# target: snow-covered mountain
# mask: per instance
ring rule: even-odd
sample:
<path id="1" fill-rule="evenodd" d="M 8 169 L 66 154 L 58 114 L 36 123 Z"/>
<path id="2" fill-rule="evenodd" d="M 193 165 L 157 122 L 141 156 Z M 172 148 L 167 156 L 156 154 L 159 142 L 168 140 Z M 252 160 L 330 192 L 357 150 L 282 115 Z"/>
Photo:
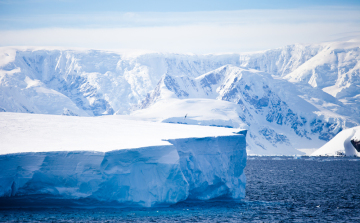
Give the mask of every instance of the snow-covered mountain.
<path id="1" fill-rule="evenodd" d="M 253 53 L 210 55 L 150 53 L 126 53 L 92 50 L 7 47 L 0 48 L 0 111 L 89 116 L 95 116 L 109 114 L 132 114 L 132 118 L 139 118 L 156 121 L 234 127 L 245 127 L 250 130 L 248 144 L 254 154 L 290 154 L 301 153 L 297 149 L 314 149 L 320 147 L 344 129 L 359 125 L 360 121 L 360 40 L 306 45 L 296 44 L 277 49 Z"/>
<path id="2" fill-rule="evenodd" d="M 134 105 L 136 105 L 155 87 L 162 75 L 167 74 L 195 77 L 227 64 L 239 65 L 238 55 L 210 55 L 206 56 L 196 55 L 161 54 L 157 53 L 133 55 L 93 50 L 71 50 L 49 49 L 17 48 L 2 47 L 0 51 L 0 111 L 52 114 L 61 114 L 68 110 L 75 114 L 94 116 L 105 114 L 128 114 Z"/>
<path id="3" fill-rule="evenodd" d="M 309 85 L 314 88 L 319 89 L 328 94 L 338 99 L 345 104 L 351 105 L 349 108 L 359 116 L 360 98 L 360 40 L 353 40 L 342 42 L 335 42 L 312 45 L 295 45 L 273 50 L 241 56 L 241 67 L 257 69 L 288 80 L 294 83 Z"/>
<path id="4" fill-rule="evenodd" d="M 313 44 L 309 45 L 297 44 L 289 45 L 281 48 L 258 52 L 241 54 L 239 58 L 240 62 L 240 66 L 246 68 L 250 68 L 263 71 L 277 76 L 283 77 L 295 70 L 304 63 L 319 53 L 324 48 L 326 44 Z"/>
<path id="5" fill-rule="evenodd" d="M 245 69 L 230 65 L 226 65 L 196 78 L 183 76 L 179 77 L 173 77 L 165 74 L 155 89 L 145 99 L 139 108 L 143 109 L 133 114 L 142 117 L 153 117 L 158 110 L 162 110 L 162 121 L 169 122 L 175 120 L 167 118 L 163 113 L 172 114 L 175 106 L 177 111 L 182 110 L 182 116 L 187 114 L 187 122 L 194 117 L 199 121 L 198 117 L 216 110 L 223 113 L 230 110 L 238 115 L 231 115 L 228 111 L 225 117 L 232 117 L 232 122 L 225 124 L 226 126 L 243 128 L 247 124 L 249 131 L 248 148 L 251 154 L 284 154 L 295 153 L 293 148 L 312 148 L 316 145 L 321 146 L 324 141 L 328 141 L 344 128 L 358 124 L 347 116 L 342 116 L 324 108 L 319 108 L 314 104 L 302 98 L 301 92 L 297 90 L 298 86 L 282 79 L 275 79 L 268 73 L 250 69 Z M 231 102 L 237 106 L 219 109 L 215 106 L 202 114 L 198 114 L 189 105 L 182 108 L 173 103 L 171 107 L 152 108 L 158 103 L 168 104 L 173 98 L 184 99 L 191 99 L 201 107 L 205 107 L 203 100 L 198 100 L 204 98 Z M 214 120 L 212 124 L 221 123 L 212 114 Z M 337 104 L 342 104 L 331 97 Z M 322 99 L 329 103 L 326 97 Z M 211 103 L 215 105 L 216 101 Z"/>

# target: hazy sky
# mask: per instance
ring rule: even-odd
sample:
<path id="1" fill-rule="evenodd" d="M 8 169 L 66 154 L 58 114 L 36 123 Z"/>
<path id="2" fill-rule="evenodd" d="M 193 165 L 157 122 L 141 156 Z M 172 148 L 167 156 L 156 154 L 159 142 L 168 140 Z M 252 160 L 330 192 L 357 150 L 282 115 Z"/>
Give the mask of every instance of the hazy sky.
<path id="1" fill-rule="evenodd" d="M 101 49 L 141 49 L 155 51 L 187 53 L 185 52 L 200 53 L 245 52 L 274 48 L 295 43 L 314 43 L 352 37 L 360 36 L 360 0 L 314 0 L 310 1 L 306 0 L 299 1 L 283 0 L 272 1 L 268 0 L 258 1 L 226 0 L 219 1 L 211 0 L 184 0 L 180 1 L 164 0 L 153 1 L 149 0 L 121 0 L 117 1 L 79 0 L 0 0 L 0 46 L 51 46 L 74 47 Z"/>

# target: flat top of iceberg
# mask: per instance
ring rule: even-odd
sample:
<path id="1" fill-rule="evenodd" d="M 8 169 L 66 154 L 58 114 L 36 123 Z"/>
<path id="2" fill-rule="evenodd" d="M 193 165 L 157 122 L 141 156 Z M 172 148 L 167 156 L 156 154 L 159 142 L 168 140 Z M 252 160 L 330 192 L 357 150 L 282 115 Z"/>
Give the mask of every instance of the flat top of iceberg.
<path id="1" fill-rule="evenodd" d="M 32 152 L 65 151 L 94 151 L 105 152 L 115 150 L 145 147 L 150 146 L 169 145 L 171 144 L 163 139 L 222 136 L 229 135 L 235 135 L 238 129 L 205 126 L 185 125 L 150 122 L 145 121 L 133 120 L 128 116 L 81 117 L 19 113 L 2 112 L 0 115 L 0 155 L 13 153 Z"/>

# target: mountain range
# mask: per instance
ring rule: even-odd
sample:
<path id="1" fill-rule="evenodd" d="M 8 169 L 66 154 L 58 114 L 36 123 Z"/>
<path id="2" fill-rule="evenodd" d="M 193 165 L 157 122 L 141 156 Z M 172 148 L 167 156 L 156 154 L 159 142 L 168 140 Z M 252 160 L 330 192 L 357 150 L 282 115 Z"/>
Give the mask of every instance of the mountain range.
<path id="1" fill-rule="evenodd" d="M 0 47 L 0 111 L 79 116 L 120 115 L 127 115 L 131 118 L 185 124 L 208 125 L 248 129 L 247 144 L 248 154 L 277 155 L 304 154 L 302 151 L 319 148 L 342 130 L 359 125 L 360 121 L 360 40 L 316 44 L 297 44 L 260 52 L 235 54 L 209 54 L 205 55 L 158 53 L 125 53 L 113 51 L 74 49 L 19 47 Z"/>

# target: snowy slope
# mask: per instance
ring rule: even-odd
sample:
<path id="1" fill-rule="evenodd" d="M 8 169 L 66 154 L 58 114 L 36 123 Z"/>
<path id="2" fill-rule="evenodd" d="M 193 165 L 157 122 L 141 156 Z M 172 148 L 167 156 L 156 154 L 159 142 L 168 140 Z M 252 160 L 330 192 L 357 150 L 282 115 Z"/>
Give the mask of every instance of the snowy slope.
<path id="1" fill-rule="evenodd" d="M 184 75 L 195 77 L 226 64 L 238 64 L 238 55 L 187 55 L 154 53 L 142 54 L 135 54 L 90 50 L 74 50 L 42 48 L 1 47 L 0 52 L 0 110 L 12 112 L 24 112 L 50 114 L 62 114 L 65 108 L 77 115 L 83 116 L 87 115 L 91 116 L 105 114 L 126 114 L 145 97 L 148 92 L 154 88 L 163 74 Z M 47 103 L 51 101 L 58 106 L 50 109 Z"/>
<path id="2" fill-rule="evenodd" d="M 360 38 L 347 41 L 326 43 L 309 45 L 304 45 L 296 44 L 273 50 L 251 54 L 245 54 L 241 56 L 241 67 L 257 69 L 286 79 L 294 83 L 318 89 L 340 100 L 354 113 L 359 117 L 360 112 L 358 108 L 360 107 L 359 95 L 360 89 Z M 320 107 L 323 104 L 319 103 Z"/>
<path id="3" fill-rule="evenodd" d="M 295 45 L 290 45 L 276 49 L 267 50 L 267 51 L 240 54 L 240 66 L 244 68 L 250 68 L 263 71 L 277 76 L 283 77 L 295 70 L 304 63 L 316 55 L 325 47 L 324 44 L 312 44 L 308 45 L 300 44 L 293 44 Z"/>
<path id="4" fill-rule="evenodd" d="M 276 132 L 268 127 L 260 126 L 256 123 L 252 123 L 250 126 L 245 123 L 239 115 L 244 114 L 240 106 L 234 103 L 220 100 L 208 99 L 167 99 L 159 101 L 149 108 L 136 111 L 130 115 L 136 119 L 147 120 L 169 123 L 175 123 L 195 125 L 203 125 L 218 126 L 232 128 L 240 127 L 241 128 L 249 129 L 249 133 L 247 137 L 247 153 L 251 155 L 299 155 L 303 153 L 294 149 L 289 140 L 284 134 Z"/>
<path id="5" fill-rule="evenodd" d="M 233 129 L 203 126 L 178 125 L 131 120 L 117 116 L 95 117 L 70 117 L 47 115 L 8 113 L 0 113 L 0 166 L 0 205 L 5 206 L 9 203 L 33 205 L 43 205 L 50 201 L 63 205 L 122 205 L 151 206 L 175 203 L 187 199 L 196 199 L 205 200 L 221 196 L 236 199 L 244 198 L 246 180 L 243 170 L 246 165 L 246 143 L 244 134 L 235 134 Z"/>
<path id="6" fill-rule="evenodd" d="M 359 107 L 360 105 L 360 41 L 348 41 L 350 42 L 338 43 L 334 43 L 327 45 L 325 49 L 324 49 L 315 56 L 299 67 L 299 68 L 285 76 L 285 78 L 292 82 L 299 83 L 307 83 L 313 87 L 322 89 L 325 92 L 339 99 L 346 104 Z M 356 114 L 360 114 L 358 110 Z"/>
<path id="7" fill-rule="evenodd" d="M 243 129 L 249 126 L 238 117 L 242 112 L 241 108 L 237 105 L 230 102 L 218 100 L 199 98 L 180 99 L 172 98 L 160 100 L 148 108 L 135 111 L 129 116 L 135 118 L 133 119 L 169 123 L 176 123 L 194 125 L 214 126 L 234 128 L 241 128 Z"/>
<path id="8" fill-rule="evenodd" d="M 355 156 L 360 156 L 360 151 L 357 151 L 357 150 L 353 144 L 356 141 L 359 145 L 360 139 L 360 126 L 348 129 L 347 129 L 341 132 L 323 146 L 310 155 L 315 156 L 334 156 L 338 155 Z"/>
<path id="9" fill-rule="evenodd" d="M 164 75 L 156 88 L 148 95 L 140 106 L 144 110 L 136 111 L 132 115 L 138 117 L 146 117 L 150 119 L 156 116 L 155 120 L 165 122 L 185 122 L 189 124 L 212 125 L 249 128 L 248 148 L 248 154 L 265 154 L 269 155 L 290 154 L 302 154 L 295 149 L 316 148 L 321 146 L 325 140 L 329 140 L 342 129 L 356 125 L 356 123 L 347 117 L 336 114 L 329 110 L 321 109 L 299 96 L 301 92 L 297 91 L 297 86 L 280 79 L 275 79 L 269 74 L 255 70 L 249 70 L 233 66 L 227 65 L 193 79 L 185 76 L 178 77 Z"/>

